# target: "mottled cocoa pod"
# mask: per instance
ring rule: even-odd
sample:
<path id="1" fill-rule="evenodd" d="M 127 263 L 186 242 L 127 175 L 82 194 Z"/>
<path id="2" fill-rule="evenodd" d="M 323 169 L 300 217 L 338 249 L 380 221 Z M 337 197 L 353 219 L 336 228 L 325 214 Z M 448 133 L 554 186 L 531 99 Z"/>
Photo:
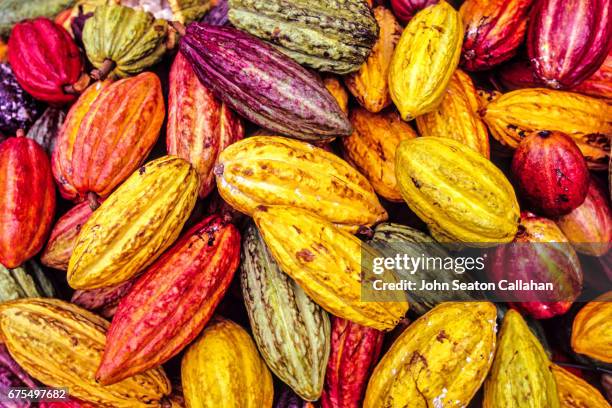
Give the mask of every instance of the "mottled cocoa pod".
<path id="1" fill-rule="evenodd" d="M 66 116 L 65 112 L 57 108 L 49 107 L 45 111 L 30 128 L 27 133 L 27 137 L 34 140 L 45 149 L 48 154 L 51 154 L 55 146 L 58 134 Z"/>

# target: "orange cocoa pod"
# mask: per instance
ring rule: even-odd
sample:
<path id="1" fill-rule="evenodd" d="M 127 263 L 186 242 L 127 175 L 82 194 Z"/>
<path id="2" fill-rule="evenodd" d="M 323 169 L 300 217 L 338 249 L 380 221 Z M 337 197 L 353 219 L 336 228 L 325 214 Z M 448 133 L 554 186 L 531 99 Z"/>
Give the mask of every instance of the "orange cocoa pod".
<path id="1" fill-rule="evenodd" d="M 374 15 L 380 28 L 378 39 L 373 48 L 368 58 L 358 71 L 345 77 L 345 83 L 351 93 L 356 98 L 360 105 L 372 112 L 378 112 L 391 104 L 391 98 L 389 93 L 388 80 L 389 65 L 402 31 L 403 30 L 391 11 L 382 6 L 374 8 Z"/>
<path id="2" fill-rule="evenodd" d="M 610 405 L 603 396 L 597 389 L 581 378 L 577 376 L 560 366 L 552 363 L 551 370 L 556 382 L 561 408 L 610 408 Z"/>
<path id="3" fill-rule="evenodd" d="M 330 76 L 332 75 L 323 77 L 323 82 L 326 88 L 334 98 L 344 113 L 348 113 L 348 100 L 349 96 L 346 90 L 342 84 L 336 76 Z"/>
<path id="4" fill-rule="evenodd" d="M 244 132 L 241 120 L 226 104 L 217 99 L 209 89 L 200 83 L 189 63 L 182 54 L 178 53 L 172 65 L 169 78 L 168 119 L 166 134 L 167 154 L 178 156 L 190 162 L 194 167 L 199 177 L 199 195 L 202 199 L 211 192 L 215 185 L 213 170 L 214 165 L 221 151 L 234 142 L 243 138 Z"/>
<path id="5" fill-rule="evenodd" d="M 122 182 L 140 166 L 156 142 L 165 114 L 163 95 L 159 78 L 154 73 L 146 72 L 134 77 L 128 78 L 112 83 L 107 81 L 94 84 L 85 91 L 71 108 L 61 129 L 52 158 L 53 173 L 64 198 L 77 201 L 81 201 L 94 194 L 100 197 L 106 197 Z"/>
<path id="6" fill-rule="evenodd" d="M 574 319 L 572 328 L 571 343 L 572 349 L 577 353 L 583 354 L 606 363 L 612 363 L 612 290 L 584 306 L 578 313 Z"/>
<path id="7" fill-rule="evenodd" d="M 349 137 L 342 138 L 343 153 L 346 160 L 369 180 L 376 193 L 390 201 L 401 202 L 402 198 L 398 188 L 395 173 L 395 150 L 402 140 L 414 138 L 418 136 L 411 126 L 402 120 L 396 111 L 391 111 L 374 114 L 362 108 L 357 108 L 351 111 L 350 120 L 354 130 Z"/>
<path id="8" fill-rule="evenodd" d="M 240 260 L 240 234 L 234 226 L 214 215 L 205 219 L 190 230 L 145 272 L 119 304 L 108 332 L 105 350 L 96 375 L 97 380 L 106 385 L 115 383 L 164 363 L 179 352 L 197 336 L 212 316 L 213 312 L 227 290 Z"/>

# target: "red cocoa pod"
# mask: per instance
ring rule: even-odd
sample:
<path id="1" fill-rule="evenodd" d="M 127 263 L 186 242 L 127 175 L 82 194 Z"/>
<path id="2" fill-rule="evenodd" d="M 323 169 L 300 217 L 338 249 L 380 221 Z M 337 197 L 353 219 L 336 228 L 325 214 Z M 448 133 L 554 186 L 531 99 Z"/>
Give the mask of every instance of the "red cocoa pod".
<path id="1" fill-rule="evenodd" d="M 77 91 L 81 90 L 88 84 L 88 77 L 81 75 L 83 68 L 83 63 L 76 44 L 68 32 L 60 25 L 46 18 L 41 17 L 33 20 L 26 20 L 15 25 L 11 33 L 8 44 L 8 60 L 17 80 L 23 89 L 35 98 L 51 104 L 62 105 L 74 101 L 77 97 Z"/>
<path id="2" fill-rule="evenodd" d="M 56 202 L 54 185 L 49 160 L 43 148 L 34 141 L 24 136 L 22 131 L 18 131 L 18 136 L 10 138 L 0 144 L 0 263 L 10 269 L 15 268 L 33 256 L 40 251 L 50 230 L 54 215 Z"/>
<path id="3" fill-rule="evenodd" d="M 516 281 L 549 283 L 553 284 L 553 293 L 545 292 L 528 292 L 518 289 L 514 291 L 510 290 L 498 293 L 504 300 L 524 300 L 517 302 L 508 302 L 512 306 L 537 319 L 544 319 L 563 314 L 568 311 L 574 301 L 581 293 L 583 281 L 583 276 L 580 262 L 572 246 L 554 221 L 526 212 L 522 212 L 519 230 L 512 244 L 499 245 L 494 251 L 487 272 L 490 281 L 497 282 L 504 280 L 511 283 Z"/>
<path id="4" fill-rule="evenodd" d="M 418 12 L 423 9 L 434 4 L 438 3 L 439 0 L 391 0 L 391 6 L 394 14 L 398 20 L 405 24 Z"/>
<path id="5" fill-rule="evenodd" d="M 71 108 L 61 129 L 52 157 L 53 172 L 63 197 L 70 200 L 81 201 L 94 194 L 100 197 L 106 197 L 122 182 L 140 166 L 157 140 L 165 115 L 164 103 L 160 80 L 156 75 L 149 71 L 136 76 L 113 82 L 99 82 L 89 87 Z"/>
<path id="6" fill-rule="evenodd" d="M 71 302 L 91 311 L 95 312 L 104 317 L 109 319 L 113 317 L 120 301 L 130 290 L 135 282 L 134 278 L 116 286 L 106 287 L 89 290 L 76 290 L 71 298 Z"/>
<path id="7" fill-rule="evenodd" d="M 48 239 L 47 244 L 41 256 L 41 262 L 46 266 L 61 270 L 67 270 L 69 260 L 82 225 L 85 223 L 92 213 L 89 202 L 82 202 L 71 209 L 58 220 L 54 226 Z"/>
<path id="8" fill-rule="evenodd" d="M 536 76 L 549 87 L 557 89 L 568 89 L 576 86 L 596 72 L 602 64 L 609 52 L 612 39 L 612 0 L 584 0 L 578 1 L 554 0 L 536 0 L 533 11 L 530 17 L 527 40 L 527 51 Z"/>
<path id="9" fill-rule="evenodd" d="M 234 226 L 214 215 L 208 217 L 188 231 L 183 237 L 149 268 L 121 301 L 108 331 L 105 352 L 95 377 L 103 384 L 112 384 L 131 376 L 162 364 L 175 355 L 198 335 L 210 318 L 229 286 L 240 259 L 240 234 Z"/>
<path id="10" fill-rule="evenodd" d="M 194 167 L 199 177 L 199 195 L 202 199 L 211 192 L 215 185 L 215 178 L 213 172 L 213 168 L 219 154 L 229 145 L 243 138 L 244 132 L 241 120 L 226 104 L 215 98 L 212 92 L 201 84 L 187 60 L 182 54 L 178 52 L 172 65 L 169 78 L 168 117 L 166 141 L 168 154 L 176 155 L 190 162 Z"/>
<path id="11" fill-rule="evenodd" d="M 557 220 L 557 224 L 578 252 L 593 256 L 602 256 L 606 254 L 612 245 L 612 211 L 610 204 L 608 195 L 604 187 L 596 179 L 591 179 L 587 195 L 583 203 L 578 207 L 568 214 L 561 217 Z"/>
<path id="12" fill-rule="evenodd" d="M 515 55 L 519 46 L 523 41 L 527 27 L 527 16 L 534 0 L 466 0 L 460 9 L 465 28 L 465 37 L 462 50 L 461 64 L 466 70 L 473 71 L 487 70 L 509 59 Z"/>
<path id="13" fill-rule="evenodd" d="M 572 89 L 573 91 L 597 97 L 612 99 L 612 51 L 610 51 L 604 62 L 596 72 L 591 76 L 577 86 Z"/>
<path id="14" fill-rule="evenodd" d="M 536 212 L 543 215 L 553 217 L 567 214 L 582 204 L 586 197 L 590 180 L 586 161 L 574 141 L 568 136 L 560 132 L 540 131 L 529 135 L 520 143 L 513 156 L 511 171 L 520 197 Z"/>
<path id="15" fill-rule="evenodd" d="M 384 337 L 384 332 L 360 325 L 334 316 L 332 321 L 331 350 L 326 373 L 324 388 L 321 399 L 321 408 L 359 408 L 370 374 L 378 360 Z"/>

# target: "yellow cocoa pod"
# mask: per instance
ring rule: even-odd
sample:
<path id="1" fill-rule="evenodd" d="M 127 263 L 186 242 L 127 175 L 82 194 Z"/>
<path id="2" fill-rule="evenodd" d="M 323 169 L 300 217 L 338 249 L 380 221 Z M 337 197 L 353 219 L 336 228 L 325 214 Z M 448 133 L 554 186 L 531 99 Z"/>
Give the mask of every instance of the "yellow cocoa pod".
<path id="1" fill-rule="evenodd" d="M 268 248 L 283 271 L 296 281 L 309 297 L 327 311 L 335 315 L 362 325 L 382 330 L 393 329 L 408 309 L 403 293 L 398 292 L 397 299 L 402 301 L 390 302 L 362 301 L 362 257 L 377 256 L 375 250 L 349 233 L 342 230 L 315 214 L 299 208 L 284 206 L 262 206 L 254 212 L 253 217 Z M 366 255 L 361 252 L 369 251 Z"/>
<path id="2" fill-rule="evenodd" d="M 489 148 L 488 131 L 478 112 L 479 108 L 479 102 L 475 87 L 470 77 L 458 68 L 453 75 L 440 105 L 433 111 L 417 117 L 416 122 L 418 130 L 421 136 L 434 136 L 454 139 L 480 153 L 485 157 L 489 159 Z"/>
<path id="3" fill-rule="evenodd" d="M 402 140 L 411 139 L 417 136 L 411 126 L 402 120 L 397 112 L 392 110 L 374 114 L 362 108 L 354 108 L 350 114 L 350 120 L 353 127 L 353 133 L 348 137 L 341 138 L 345 159 L 369 180 L 377 194 L 390 201 L 402 201 L 395 174 L 395 151 Z"/>
<path id="4" fill-rule="evenodd" d="M 581 309 L 574 319 L 572 330 L 571 341 L 572 348 L 575 352 L 586 355 L 606 363 L 612 363 L 612 291 L 590 302 Z"/>
<path id="5" fill-rule="evenodd" d="M 30 375 L 47 386 L 67 388 L 71 396 L 94 404 L 98 407 L 120 408 L 161 407 L 165 396 L 170 393 L 170 384 L 162 368 L 149 370 L 109 386 L 103 386 L 95 380 L 95 374 L 101 359 L 106 340 L 105 336 L 109 323 L 102 318 L 73 304 L 56 299 L 44 298 L 29 298 L 0 304 L 0 328 L 2 340 L 17 363 Z"/>
<path id="6" fill-rule="evenodd" d="M 182 385 L 187 408 L 212 408 L 216 407 L 237 408 L 265 408 L 272 407 L 273 399 L 273 390 L 272 377 L 267 367 L 259 354 L 255 344 L 247 332 L 239 325 L 229 320 L 219 319 L 206 327 L 198 339 L 190 346 L 183 357 L 181 367 Z"/>
<path id="7" fill-rule="evenodd" d="M 305 142 L 281 137 L 267 136 L 257 136 L 244 139 L 231 145 L 220 154 L 215 171 L 219 193 L 226 202 L 239 211 L 251 216 L 258 205 L 288 205 L 309 210 L 350 231 L 356 231 L 361 225 L 371 225 L 387 219 L 387 215 L 368 180 L 345 161 L 333 154 Z"/>
<path id="8" fill-rule="evenodd" d="M 434 110 L 441 102 L 451 77 L 457 66 L 459 61 L 463 39 L 463 26 L 460 14 L 450 5 L 446 1 L 442 0 L 437 4 L 426 8 L 417 13 L 409 22 L 402 34 L 392 58 L 389 73 L 389 86 L 391 98 L 405 120 L 411 120 L 420 115 Z"/>
<path id="9" fill-rule="evenodd" d="M 349 96 L 346 90 L 338 78 L 334 76 L 327 76 L 323 78 L 323 82 L 326 88 L 334 98 L 343 112 L 348 113 L 348 100 Z"/>
<path id="10" fill-rule="evenodd" d="M 492 134 L 499 142 L 512 148 L 516 148 L 522 139 L 533 131 L 545 130 L 552 131 L 559 131 L 572 137 L 584 155 L 590 168 L 594 170 L 602 170 L 607 169 L 610 152 L 610 139 L 612 135 L 612 106 L 610 101 L 595 98 L 576 93 L 540 88 L 516 90 L 502 95 L 487 105 L 480 113 Z"/>
<path id="11" fill-rule="evenodd" d="M 373 372 L 368 385 L 364 402 L 364 408 L 436 407 L 467 406 L 470 401 L 483 382 L 491 365 L 495 347 L 496 307 L 490 302 L 447 302 L 439 305 L 414 322 L 397 338 L 390 349 L 383 357 Z"/>
<path id="12" fill-rule="evenodd" d="M 553 364 L 552 369 L 553 374 L 556 381 L 560 403 L 562 408 L 610 408 L 610 405 L 607 401 L 597 389 L 584 380 L 578 377 L 561 367 Z"/>
<path id="13" fill-rule="evenodd" d="M 389 92 L 388 77 L 390 63 L 396 46 L 403 30 L 391 11 L 382 6 L 374 8 L 374 16 L 379 26 L 379 36 L 367 60 L 357 72 L 345 76 L 345 84 L 361 106 L 371 112 L 378 112 L 392 103 Z"/>
<path id="14" fill-rule="evenodd" d="M 428 226 L 433 237 L 440 242 L 456 242 L 471 246 L 489 246 L 495 243 L 504 243 L 512 241 L 518 229 L 520 211 L 513 187 L 502 172 L 492 163 L 480 154 L 453 139 L 434 137 L 422 137 L 401 142 L 396 152 L 396 174 L 401 194 L 408 205 Z"/>
<path id="15" fill-rule="evenodd" d="M 82 227 L 69 262 L 67 279 L 70 286 L 75 289 L 91 289 L 117 285 L 132 278 L 150 264 L 175 241 L 195 204 L 197 198 L 198 178 L 194 168 L 186 161 L 174 156 L 165 156 L 148 163 L 137 170 L 103 202 Z"/>
<path id="16" fill-rule="evenodd" d="M 477 90 L 478 104 L 479 110 L 485 109 L 487 105 L 495 100 L 503 94 L 501 92 L 494 90 L 487 90 L 479 88 Z"/>
<path id="17" fill-rule="evenodd" d="M 485 383 L 484 392 L 483 408 L 559 408 L 560 404 L 555 380 L 551 370 L 551 364 L 545 351 L 538 339 L 531 331 L 522 317 L 517 311 L 510 309 L 504 316 L 497 349 L 491 370 Z"/>

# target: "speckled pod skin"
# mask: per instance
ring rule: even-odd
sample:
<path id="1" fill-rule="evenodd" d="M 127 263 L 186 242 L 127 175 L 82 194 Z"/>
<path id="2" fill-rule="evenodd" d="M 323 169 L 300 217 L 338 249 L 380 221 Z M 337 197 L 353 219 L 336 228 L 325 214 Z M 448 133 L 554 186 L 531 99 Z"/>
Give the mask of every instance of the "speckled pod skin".
<path id="1" fill-rule="evenodd" d="M 384 337 L 384 333 L 375 329 L 362 326 L 344 319 L 334 317 L 332 321 L 332 328 L 331 339 L 332 349 L 325 377 L 325 386 L 321 401 L 321 408 L 359 408 L 370 374 L 378 360 Z"/>
<path id="2" fill-rule="evenodd" d="M 371 225 L 388 218 L 368 180 L 346 162 L 335 155 L 324 150 L 304 142 L 273 136 L 254 136 L 240 141 L 228 147 L 220 154 L 215 171 L 218 189 L 222 198 L 233 207 L 248 215 L 252 215 L 259 205 L 289 205 L 309 210 L 350 231 L 356 231 L 360 225 Z"/>
<path id="3" fill-rule="evenodd" d="M 299 63 L 321 71 L 343 74 L 356 71 L 366 59 L 372 48 L 378 35 L 378 26 L 370 8 L 364 0 L 295 0 L 290 2 L 279 0 L 229 0 L 229 21 L 237 28 L 270 42 L 281 51 Z"/>
<path id="4" fill-rule="evenodd" d="M 103 408 L 131 408 L 162 407 L 164 397 L 170 393 L 170 384 L 163 370 L 159 368 L 133 377 L 111 386 L 103 386 L 95 381 L 94 374 L 101 357 L 105 342 L 105 334 L 108 324 L 106 320 L 72 304 L 56 299 L 47 299 L 33 298 L 3 303 L 0 307 L 0 327 L 3 341 L 11 355 L 26 372 L 46 386 L 70 389 L 70 395 Z"/>
<path id="5" fill-rule="evenodd" d="M 196 202 L 198 181 L 195 171 L 189 163 L 174 156 L 164 156 L 146 164 L 134 173 L 112 194 L 104 201 L 83 226 L 69 262 L 67 277 L 69 285 L 75 289 L 91 289 L 117 285 L 130 279 L 140 273 L 167 249 L 178 237 L 181 230 Z"/>
<path id="6" fill-rule="evenodd" d="M 372 10 L 380 28 L 378 38 L 367 60 L 360 66 L 359 70 L 345 77 L 345 82 L 352 95 L 356 98 L 359 104 L 371 112 L 378 112 L 391 104 L 391 99 L 388 86 L 388 73 L 391 60 L 402 31 L 401 27 L 391 12 L 382 5 Z"/>
<path id="7" fill-rule="evenodd" d="M 465 38 L 462 51 L 461 65 L 468 71 L 479 71 L 489 69 L 513 57 L 524 39 L 527 27 L 527 18 L 534 0 L 467 0 L 462 4 L 460 11 L 465 27 Z"/>
<path id="8" fill-rule="evenodd" d="M 77 92 L 68 92 L 67 87 L 74 85 L 79 78 L 83 69 L 83 62 L 78 47 L 68 32 L 60 25 L 46 18 L 38 18 L 34 20 L 27 20 L 16 24 L 11 33 L 8 44 L 8 60 L 19 83 L 25 90 L 35 98 L 51 104 L 62 105 L 74 101 L 77 97 Z"/>
<path id="9" fill-rule="evenodd" d="M 498 345 L 492 367 L 484 387 L 484 393 L 483 408 L 507 408 L 512 407 L 557 408 L 561 407 L 553 374 L 550 367 L 551 363 L 544 349 L 537 338 L 533 335 L 528 326 L 517 311 L 510 309 L 505 315 L 499 335 Z"/>
<path id="10" fill-rule="evenodd" d="M 421 136 L 433 136 L 451 138 L 480 153 L 485 157 L 489 159 L 489 141 L 488 131 L 478 112 L 479 108 L 477 92 L 471 79 L 467 74 L 457 69 L 453 75 L 440 105 L 433 111 L 416 118 L 417 127 Z"/>
<path id="11" fill-rule="evenodd" d="M 409 124 L 402 121 L 398 113 L 392 110 L 374 114 L 358 107 L 351 110 L 350 119 L 354 130 L 351 136 L 342 139 L 343 155 L 347 161 L 369 180 L 376 193 L 390 201 L 401 202 L 402 198 L 398 188 L 395 169 L 395 152 L 401 141 L 417 137 L 416 133 Z"/>
<path id="12" fill-rule="evenodd" d="M 11 137 L 0 144 L 0 220 L 0 263 L 8 268 L 15 268 L 39 252 L 44 244 L 51 227 L 55 212 L 55 190 L 49 160 L 43 148 L 34 141 L 21 135 L 20 137 Z"/>
<path id="13" fill-rule="evenodd" d="M 97 83 L 88 88 L 71 108 L 60 132 L 52 158 L 53 172 L 63 198 L 81 202 L 92 193 L 96 196 L 106 197 L 121 183 L 141 165 L 157 140 L 165 114 L 164 102 L 159 78 L 154 74 L 148 72 L 112 83 L 108 81 Z"/>
<path id="14" fill-rule="evenodd" d="M 0 106 L 3 106 L 0 110 L 0 134 L 9 135 L 14 135 L 17 130 L 29 128 L 42 111 L 41 106 L 28 94 L 19 85 L 9 65 L 5 63 L 0 63 Z"/>
<path id="15" fill-rule="evenodd" d="M 574 319 L 571 337 L 571 347 L 576 352 L 606 363 L 612 363 L 612 343 L 610 340 L 610 332 L 612 329 L 612 292 L 608 292 L 600 297 L 590 302 L 580 310 Z"/>
<path id="16" fill-rule="evenodd" d="M 529 208 L 540 214 L 550 217 L 555 217 L 567 214 L 582 204 L 586 197 L 590 181 L 590 177 L 585 159 L 574 141 L 568 136 L 560 132 L 539 131 L 534 132 L 525 138 L 518 147 L 514 154 L 511 167 L 511 172 L 520 196 L 526 203 Z"/>
<path id="17" fill-rule="evenodd" d="M 166 131 L 167 154 L 176 155 L 190 162 L 196 170 L 200 179 L 199 196 L 205 198 L 215 187 L 213 168 L 219 154 L 229 145 L 243 138 L 244 130 L 240 119 L 230 110 L 226 104 L 218 100 L 208 88 L 201 84 L 185 57 L 179 52 L 175 58 L 170 73 L 170 80 L 168 102 L 168 121 Z"/>
<path id="18" fill-rule="evenodd" d="M 237 324 L 228 320 L 217 320 L 208 326 L 201 335 L 188 349 L 183 357 L 181 367 L 182 385 L 187 408 L 204 408 L 217 407 L 240 408 L 271 408 L 273 403 L 273 386 L 271 374 L 259 355 L 255 344 L 247 332 Z"/>
<path id="19" fill-rule="evenodd" d="M 380 253 L 361 241 L 353 235 L 340 229 L 314 213 L 296 207 L 280 206 L 260 206 L 252 216 L 267 246 L 282 270 L 295 280 L 311 299 L 333 315 L 347 319 L 362 325 L 382 330 L 391 330 L 407 311 L 408 307 L 403 294 L 399 293 L 388 302 L 362 301 L 361 262 L 362 256 L 379 256 Z M 383 278 L 394 279 L 388 270 Z"/>
<path id="20" fill-rule="evenodd" d="M 396 174 L 401 194 L 411 209 L 427 224 L 432 235 L 437 241 L 461 243 L 477 246 L 489 246 L 512 241 L 517 230 L 519 218 L 519 207 L 513 187 L 501 171 L 482 155 L 452 139 L 435 137 L 422 137 L 402 142 L 396 152 Z"/>
<path id="21" fill-rule="evenodd" d="M 205 219 L 192 228 L 145 272 L 119 304 L 108 332 L 106 349 L 95 377 L 103 384 L 112 384 L 166 362 L 194 339 L 205 326 L 227 289 L 240 262 L 240 234 L 234 226 L 226 223 L 218 216 L 213 215 Z"/>
<path id="22" fill-rule="evenodd" d="M 598 389 L 593 386 L 583 379 L 573 374 L 559 365 L 553 364 L 552 370 L 557 386 L 561 407 L 569 408 L 576 407 L 603 408 L 609 408 L 610 405 Z"/>
<path id="23" fill-rule="evenodd" d="M 569 135 L 576 143 L 585 157 L 591 170 L 602 170 L 607 167 L 610 154 L 610 139 L 612 135 L 612 123 L 608 120 L 612 115 L 612 105 L 603 100 L 572 92 L 559 91 L 543 88 L 521 89 L 504 94 L 494 100 L 484 108 L 480 112 L 492 135 L 501 143 L 512 148 L 516 148 L 522 139 L 532 132 L 541 130 L 558 131 Z"/>
<path id="24" fill-rule="evenodd" d="M 320 398 L 330 349 L 330 323 L 326 312 L 313 302 L 295 282 L 283 273 L 269 251 L 254 225 L 250 225 L 244 237 L 242 251 L 241 282 L 243 296 L 251 325 L 252 332 L 261 354 L 268 366 L 282 381 L 288 385 L 303 399 L 313 401 Z"/>
<path id="25" fill-rule="evenodd" d="M 612 0 L 585 0 L 577 2 L 558 0 L 536 0 L 530 19 L 527 43 L 527 49 L 530 61 L 536 76 L 551 88 L 564 89 L 570 88 L 579 84 L 597 71 L 607 56 L 612 42 Z"/>
<path id="26" fill-rule="evenodd" d="M 466 406 L 484 381 L 492 362 L 495 349 L 496 309 L 492 303 L 484 302 L 446 302 L 436 307 L 413 323 L 399 336 L 375 368 L 368 385 L 363 406 L 365 408 L 388 408 L 438 406 Z M 429 375 L 422 375 L 425 371 Z"/>
<path id="27" fill-rule="evenodd" d="M 238 113 L 263 128 L 289 136 L 306 140 L 328 140 L 337 136 L 348 136 L 351 132 L 351 127 L 345 114 L 317 76 L 304 68 L 269 44 L 251 35 L 230 27 L 218 27 L 200 23 L 192 23 L 187 28 L 186 34 L 180 41 L 180 50 L 190 62 L 198 78 L 211 89 L 214 94 Z M 251 75 L 243 75 L 246 69 Z"/>
<path id="28" fill-rule="evenodd" d="M 426 8 L 413 17 L 405 28 L 394 52 L 389 70 L 389 88 L 391 97 L 404 120 L 409 121 L 420 115 L 434 110 L 441 101 L 453 73 L 459 62 L 463 37 L 463 25 L 459 13 L 445 1 L 441 0 L 438 4 Z"/>

